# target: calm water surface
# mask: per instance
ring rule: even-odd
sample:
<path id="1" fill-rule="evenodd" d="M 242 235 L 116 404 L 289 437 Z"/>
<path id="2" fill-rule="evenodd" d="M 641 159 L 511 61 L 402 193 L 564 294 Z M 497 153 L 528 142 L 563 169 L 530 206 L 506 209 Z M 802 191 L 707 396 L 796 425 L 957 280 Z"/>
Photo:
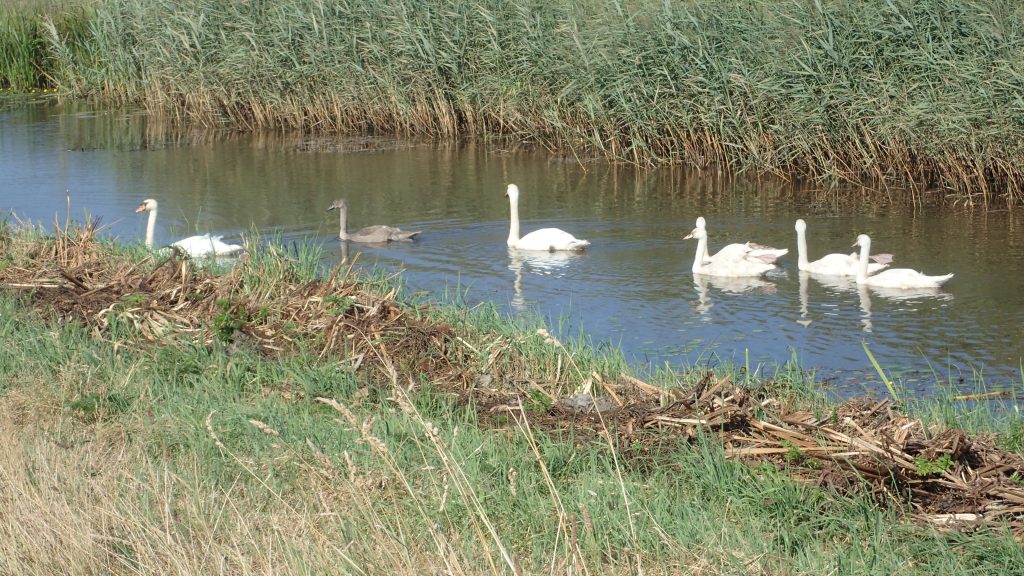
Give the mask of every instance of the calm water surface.
<path id="1" fill-rule="evenodd" d="M 912 392 L 924 394 L 947 381 L 973 392 L 978 372 L 990 388 L 1019 384 L 1024 335 L 1024 217 L 1021 213 L 884 207 L 864 201 L 837 203 L 832 193 L 802 190 L 781 181 L 728 178 L 669 170 L 643 171 L 553 157 L 548 154 L 459 145 L 422 144 L 388 139 L 326 139 L 296 136 L 166 132 L 139 113 L 37 105 L 0 108 L 0 209 L 45 225 L 64 212 L 65 190 L 72 194 L 73 216 L 100 215 L 112 236 L 140 243 L 146 220 L 133 209 L 149 196 L 161 202 L 156 241 L 163 244 L 197 232 L 214 231 L 235 240 L 253 227 L 291 242 L 321 243 L 332 261 L 341 258 L 335 213 L 324 211 L 336 197 L 348 199 L 351 229 L 381 222 L 424 231 L 418 243 L 378 247 L 351 246 L 362 265 L 403 271 L 408 288 L 440 295 L 459 294 L 466 303 L 491 302 L 514 315 L 540 315 L 567 337 L 584 332 L 600 346 L 619 347 L 638 366 L 686 366 L 701 362 L 761 365 L 766 371 L 794 356 L 806 367 L 817 367 L 842 395 L 880 390 L 862 346 L 865 341 L 881 364 L 904 378 Z M 794 222 L 797 217 L 808 219 L 811 260 L 827 252 L 848 251 L 858 232 L 872 235 L 875 251 L 895 253 L 897 265 L 936 274 L 955 272 L 957 276 L 938 293 L 884 292 L 797 273 Z M 756 280 L 699 280 L 690 273 L 696 243 L 683 240 L 699 214 L 708 218 L 712 251 L 727 242 L 752 240 L 791 249 L 777 272 Z M 515 254 L 506 249 L 509 207 L 503 191 L 509 181 L 520 185 L 523 232 L 556 225 L 594 243 L 584 254 Z"/>

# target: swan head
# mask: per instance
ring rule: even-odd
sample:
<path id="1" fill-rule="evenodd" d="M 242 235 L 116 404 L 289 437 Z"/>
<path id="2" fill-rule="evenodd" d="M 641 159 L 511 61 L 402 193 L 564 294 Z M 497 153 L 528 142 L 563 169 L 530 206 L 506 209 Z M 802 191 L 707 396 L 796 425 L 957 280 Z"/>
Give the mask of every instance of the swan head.
<path id="1" fill-rule="evenodd" d="M 684 239 L 699 239 L 706 238 L 707 234 L 706 229 L 701 227 L 697 227 L 692 230 L 691 233 L 684 237 Z"/>
<path id="2" fill-rule="evenodd" d="M 870 244 L 870 239 L 868 235 L 864 234 L 861 234 L 857 236 L 856 242 L 853 245 L 853 247 L 862 247 Z"/>
<path id="3" fill-rule="evenodd" d="M 705 229 L 706 227 L 706 221 L 704 217 L 700 216 L 698 216 L 695 223 L 696 228 Z"/>
<path id="4" fill-rule="evenodd" d="M 158 205 L 156 200 L 152 199 L 145 199 L 135 210 L 135 212 L 138 213 L 145 211 L 152 211 L 156 210 Z"/>
<path id="5" fill-rule="evenodd" d="M 327 211 L 336 210 L 347 210 L 347 202 L 343 199 L 336 199 L 327 209 Z"/>
<path id="6" fill-rule="evenodd" d="M 807 226 L 806 222 L 802 219 L 797 219 L 795 223 L 795 230 L 799 232 L 805 232 L 807 227 Z"/>
<path id="7" fill-rule="evenodd" d="M 518 199 L 519 194 L 519 190 L 517 185 L 513 184 L 509 184 L 506 191 L 505 196 L 510 198 L 510 199 L 514 200 Z"/>

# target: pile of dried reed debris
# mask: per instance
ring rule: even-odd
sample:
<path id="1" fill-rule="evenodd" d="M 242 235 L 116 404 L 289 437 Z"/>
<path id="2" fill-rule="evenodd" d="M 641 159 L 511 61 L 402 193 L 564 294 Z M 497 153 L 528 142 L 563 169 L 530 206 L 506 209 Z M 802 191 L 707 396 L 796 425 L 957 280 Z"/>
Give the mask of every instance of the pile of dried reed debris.
<path id="1" fill-rule="evenodd" d="M 116 339 L 119 346 L 134 347 L 187 342 L 209 345 L 222 340 L 226 347 L 247 346 L 269 356 L 311 350 L 323 358 L 339 359 L 373 386 L 412 386 L 424 381 L 479 408 L 482 422 L 503 426 L 509 413 L 549 432 L 572 427 L 577 437 L 616 436 L 629 463 L 649 462 L 653 448 L 713 433 L 721 440 L 726 457 L 780 466 L 800 479 L 840 492 L 870 491 L 882 505 L 900 507 L 915 519 L 947 529 L 967 530 L 1003 523 L 1024 537 L 1024 457 L 998 448 L 993 438 L 972 436 L 957 430 L 928 430 L 920 421 L 900 413 L 887 401 L 855 400 L 836 405 L 824 415 L 816 415 L 791 398 L 771 394 L 770 387 L 752 390 L 708 374 L 693 388 L 666 390 L 627 376 L 572 373 L 573 355 L 548 335 L 547 342 L 558 350 L 551 367 L 517 357 L 514 338 L 469 332 L 433 315 L 430 309 L 405 306 L 395 301 L 395 293 L 369 289 L 348 268 L 338 267 L 329 277 L 310 281 L 290 272 L 284 256 L 276 257 L 280 269 L 270 273 L 266 258 L 243 258 L 226 273 L 214 274 L 172 253 L 130 261 L 94 238 L 95 226 L 59 229 L 53 237 L 5 234 L 0 240 L 0 287 L 23 294 L 29 303 L 61 320 L 81 322 L 93 328 L 98 337 Z M 566 399 L 563 391 L 581 388 L 587 389 Z M 550 400 L 537 409 L 537 395 Z"/>

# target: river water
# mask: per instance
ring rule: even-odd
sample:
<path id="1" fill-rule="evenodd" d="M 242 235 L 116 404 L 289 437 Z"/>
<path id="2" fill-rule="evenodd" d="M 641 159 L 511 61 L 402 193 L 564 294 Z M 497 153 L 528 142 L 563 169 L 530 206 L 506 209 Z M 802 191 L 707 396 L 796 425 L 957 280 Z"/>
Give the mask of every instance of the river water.
<path id="1" fill-rule="evenodd" d="M 142 242 L 146 219 L 133 211 L 145 197 L 160 201 L 157 244 L 212 230 L 234 240 L 254 229 L 287 242 L 322 244 L 330 262 L 342 258 L 335 213 L 324 211 L 336 197 L 348 199 L 350 229 L 381 222 L 423 232 L 418 242 L 380 247 L 350 245 L 360 264 L 402 272 L 407 289 L 470 303 L 491 302 L 514 316 L 541 316 L 566 339 L 585 333 L 597 347 L 619 348 L 637 366 L 749 365 L 767 375 L 793 357 L 841 396 L 884 392 L 862 345 L 914 395 L 925 395 L 948 385 L 973 393 L 981 381 L 988 390 L 1020 385 L 1024 341 L 1024 213 L 907 206 L 878 194 L 840 193 L 777 180 L 668 169 L 642 170 L 493 145 L 420 143 L 386 138 L 327 138 L 296 135 L 170 131 L 141 113 L 36 103 L 0 107 L 0 210 L 49 226 L 58 213 L 63 220 L 66 191 L 72 195 L 72 215 L 80 219 L 84 211 L 102 218 L 109 234 L 128 242 Z M 957 276 L 938 292 L 884 292 L 800 274 L 796 268 L 795 218 L 807 219 L 811 260 L 830 252 L 848 252 L 858 232 L 871 234 L 875 252 L 894 253 L 897 266 Z M 755 281 L 697 280 L 690 271 L 696 244 L 685 237 L 700 214 L 707 218 L 712 252 L 724 243 L 749 240 L 791 249 L 778 270 Z M 510 253 L 507 246 L 509 206 L 503 192 L 510 181 L 520 185 L 523 232 L 555 225 L 593 243 L 583 254 Z"/>

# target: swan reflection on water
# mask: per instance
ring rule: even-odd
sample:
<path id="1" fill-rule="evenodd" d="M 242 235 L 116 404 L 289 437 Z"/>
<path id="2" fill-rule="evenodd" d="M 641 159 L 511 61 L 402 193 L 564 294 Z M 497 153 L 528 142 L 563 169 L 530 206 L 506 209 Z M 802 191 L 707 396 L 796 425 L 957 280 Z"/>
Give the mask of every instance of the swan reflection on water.
<path id="1" fill-rule="evenodd" d="M 802 270 L 799 274 L 799 288 L 800 310 L 800 318 L 795 322 L 807 328 L 814 321 L 810 318 L 808 302 L 809 304 L 808 291 L 808 278 L 810 274 Z"/>
<path id="2" fill-rule="evenodd" d="M 859 284 L 852 278 L 833 276 L 806 275 L 800 274 L 800 306 L 801 318 L 808 315 L 807 292 L 807 276 L 813 276 L 815 281 L 825 287 L 837 292 L 856 292 L 858 301 L 860 305 L 860 317 L 861 331 L 870 332 L 874 329 L 871 320 L 871 297 L 910 304 L 905 310 L 914 311 L 918 306 L 911 304 L 924 304 L 937 301 L 948 301 L 953 299 L 953 295 L 947 292 L 943 292 L 941 288 L 884 288 L 877 286 L 867 286 L 863 284 Z M 796 321 L 803 324 L 802 320 Z M 810 324 L 810 319 L 805 325 Z"/>
<path id="3" fill-rule="evenodd" d="M 583 252 L 556 251 L 552 252 L 519 250 L 509 247 L 508 254 L 510 259 L 508 267 L 514 274 L 512 307 L 517 311 L 522 312 L 526 310 L 526 300 L 523 294 L 522 284 L 524 271 L 532 274 L 556 278 L 564 276 L 565 271 L 571 262 L 585 257 Z"/>
<path id="4" fill-rule="evenodd" d="M 872 332 L 872 297 L 881 298 L 889 301 L 906 303 L 905 311 L 915 311 L 918 307 L 913 304 L 924 305 L 938 301 L 952 301 L 953 295 L 937 287 L 907 289 L 870 286 L 857 283 L 853 277 L 847 277 L 813 274 L 801 272 L 799 278 L 800 318 L 797 323 L 808 327 L 812 322 L 809 311 L 808 278 L 813 277 L 816 282 L 835 293 L 857 293 L 861 314 L 860 318 L 863 332 Z"/>
<path id="5" fill-rule="evenodd" d="M 694 274 L 693 278 L 695 290 L 698 296 L 696 311 L 702 315 L 705 321 L 712 320 L 707 314 L 715 304 L 709 295 L 710 289 L 713 288 L 722 292 L 736 294 L 744 294 L 754 292 L 764 294 L 771 294 L 776 292 L 776 287 L 774 283 L 760 277 L 732 277 L 712 276 L 701 274 Z"/>

